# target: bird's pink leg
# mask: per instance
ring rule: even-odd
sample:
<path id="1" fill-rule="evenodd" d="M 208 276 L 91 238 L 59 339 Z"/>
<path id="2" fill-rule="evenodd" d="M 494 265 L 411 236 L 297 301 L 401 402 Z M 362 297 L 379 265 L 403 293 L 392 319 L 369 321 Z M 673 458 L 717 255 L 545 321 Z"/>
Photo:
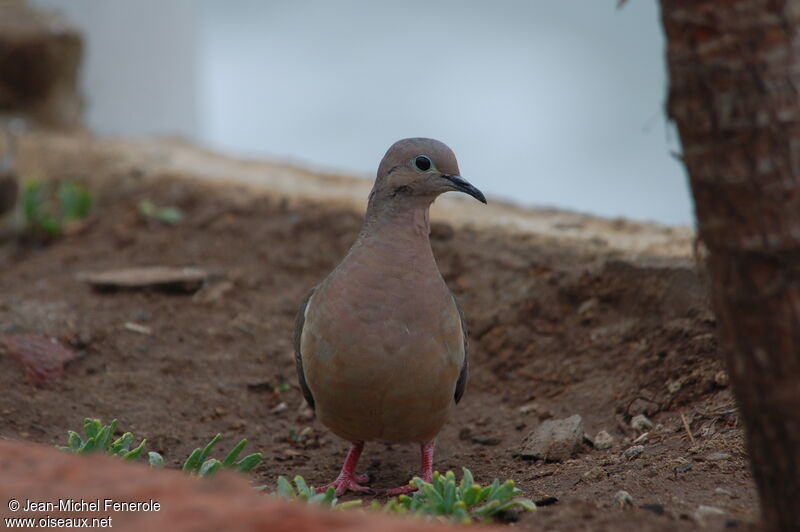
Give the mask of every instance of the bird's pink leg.
<path id="1" fill-rule="evenodd" d="M 431 482 L 433 475 L 433 457 L 435 445 L 435 439 L 429 442 L 421 445 L 421 451 L 422 471 L 420 477 L 424 482 Z M 405 485 L 388 491 L 388 495 L 392 496 L 414 492 L 418 489 L 410 484 Z"/>
<path id="2" fill-rule="evenodd" d="M 318 493 L 325 492 L 330 487 L 334 487 L 336 496 L 338 497 L 344 495 L 347 491 L 360 492 L 371 492 L 370 488 L 359 485 L 359 482 L 368 482 L 368 475 L 357 475 L 355 471 L 359 458 L 364 446 L 364 442 L 354 442 L 351 446 L 339 475 L 333 482 L 324 486 L 317 488 Z"/>

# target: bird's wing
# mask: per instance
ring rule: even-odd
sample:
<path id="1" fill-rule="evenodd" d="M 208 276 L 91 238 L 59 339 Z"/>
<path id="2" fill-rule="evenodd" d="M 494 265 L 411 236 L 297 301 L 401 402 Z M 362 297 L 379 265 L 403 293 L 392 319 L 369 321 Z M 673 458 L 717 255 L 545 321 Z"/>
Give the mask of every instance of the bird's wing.
<path id="1" fill-rule="evenodd" d="M 464 362 L 457 381 L 455 391 L 455 402 L 458 403 L 463 395 L 466 387 L 469 371 L 469 348 L 468 331 L 465 316 L 463 310 L 455 297 L 453 296 L 454 301 L 460 317 L 461 326 L 463 337 Z"/>
<path id="2" fill-rule="evenodd" d="M 301 338 L 303 329 L 305 322 L 305 313 L 309 302 L 316 289 L 315 286 L 309 293 L 303 301 L 296 316 L 295 323 L 294 338 L 295 360 L 299 385 L 304 396 L 307 402 L 312 409 L 316 406 L 310 389 L 307 384 L 303 368 L 301 349 Z"/>

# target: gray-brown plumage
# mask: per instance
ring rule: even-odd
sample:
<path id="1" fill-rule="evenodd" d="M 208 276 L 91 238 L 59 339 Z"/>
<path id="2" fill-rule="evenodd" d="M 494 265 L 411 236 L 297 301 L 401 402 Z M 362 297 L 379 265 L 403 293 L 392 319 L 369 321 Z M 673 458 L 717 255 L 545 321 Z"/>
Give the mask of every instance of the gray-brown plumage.
<path id="1" fill-rule="evenodd" d="M 432 474 L 433 441 L 463 394 L 468 376 L 468 345 L 465 318 L 438 270 L 429 241 L 429 207 L 441 192 L 462 191 L 485 203 L 484 195 L 460 176 L 455 156 L 447 146 L 437 140 L 417 138 L 395 142 L 381 161 L 361 232 L 342 262 L 305 299 L 297 316 L 294 339 L 299 383 L 309 404 L 314 407 L 321 422 L 333 432 L 353 444 L 339 476 L 332 484 L 338 493 L 365 490 L 354 470 L 365 440 L 409 441 L 422 445 L 424 479 Z M 411 491 L 407 485 L 391 492 L 396 493 Z"/>

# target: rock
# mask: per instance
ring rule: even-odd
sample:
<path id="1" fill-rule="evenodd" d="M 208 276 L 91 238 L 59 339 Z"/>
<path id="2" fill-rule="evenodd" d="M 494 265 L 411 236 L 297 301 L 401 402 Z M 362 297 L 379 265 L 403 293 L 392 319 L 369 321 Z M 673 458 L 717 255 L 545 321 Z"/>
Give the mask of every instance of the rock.
<path id="1" fill-rule="evenodd" d="M 634 400 L 628 408 L 628 413 L 631 417 L 641 414 L 651 416 L 659 412 L 661 408 L 658 403 L 639 397 Z"/>
<path id="2" fill-rule="evenodd" d="M 729 453 L 716 452 L 718 453 L 712 453 L 706 456 L 704 460 L 711 461 L 717 461 L 726 460 L 732 457 Z"/>
<path id="3" fill-rule="evenodd" d="M 568 418 L 559 420 L 548 420 L 543 422 L 529 434 L 523 443 L 523 448 L 521 454 L 522 458 L 535 459 L 541 459 L 547 461 L 563 461 L 576 455 L 582 442 L 584 432 L 582 418 L 578 415 L 574 415 Z"/>
<path id="4" fill-rule="evenodd" d="M 688 471 L 692 469 L 694 465 L 690 462 L 686 462 L 675 467 L 676 474 L 677 473 L 683 473 Z"/>
<path id="5" fill-rule="evenodd" d="M 282 402 L 281 402 L 270 410 L 271 415 L 272 414 L 279 414 L 287 410 L 288 408 L 288 404 L 284 401 Z"/>
<path id="6" fill-rule="evenodd" d="M 220 282 L 208 284 L 196 293 L 194 294 L 193 299 L 195 302 L 202 303 L 212 303 L 220 300 L 235 287 L 233 283 L 226 280 L 220 281 Z"/>
<path id="7" fill-rule="evenodd" d="M 540 507 L 549 506 L 557 503 L 560 500 L 557 498 L 552 496 L 548 496 L 534 501 L 536 507 Z"/>
<path id="8" fill-rule="evenodd" d="M 633 505 L 633 498 L 627 491 L 621 490 L 614 495 L 614 501 L 621 507 L 628 507 Z"/>
<path id="9" fill-rule="evenodd" d="M 587 480 L 595 481 L 603 479 L 606 476 L 605 471 L 601 466 L 597 466 L 588 470 L 583 474 L 583 478 Z"/>
<path id="10" fill-rule="evenodd" d="M 598 432 L 593 441 L 593 445 L 595 449 L 602 450 L 611 448 L 613 444 L 613 438 L 606 430 L 602 430 Z"/>
<path id="11" fill-rule="evenodd" d="M 699 505 L 697 509 L 694 513 L 694 517 L 699 521 L 703 521 L 709 517 L 713 517 L 725 515 L 725 511 L 721 509 L 716 507 L 703 505 Z"/>
<path id="12" fill-rule="evenodd" d="M 631 426 L 634 430 L 641 431 L 645 431 L 653 428 L 654 424 L 643 414 L 640 414 L 633 417 L 631 421 Z"/>
<path id="13" fill-rule="evenodd" d="M 580 316 L 584 316 L 590 313 L 595 310 L 599 306 L 599 302 L 597 298 L 590 298 L 579 305 L 577 312 Z"/>
<path id="14" fill-rule="evenodd" d="M 682 388 L 683 384 L 683 379 L 677 379 L 673 381 L 668 381 L 667 386 L 667 388 L 670 394 L 674 394 L 676 393 Z"/>
<path id="15" fill-rule="evenodd" d="M 63 346 L 54 339 L 39 335 L 11 334 L 0 338 L 0 347 L 4 348 L 8 353 L 23 364 L 29 377 L 38 385 L 45 385 L 57 379 L 63 375 L 65 364 L 76 358 L 76 353 L 73 349 Z"/>
<path id="16" fill-rule="evenodd" d="M 202 286 L 209 276 L 208 272 L 199 268 L 188 267 L 150 266 L 148 267 L 135 267 L 99 272 L 82 272 L 77 274 L 77 279 L 88 283 L 94 288 L 100 290 L 131 289 L 145 289 L 149 288 L 170 291 L 187 292 L 192 293 L 197 291 Z"/>
<path id="17" fill-rule="evenodd" d="M 643 453 L 645 449 L 643 445 L 635 445 L 630 447 L 623 452 L 623 457 L 628 460 L 632 460 L 638 457 Z"/>
<path id="18" fill-rule="evenodd" d="M 714 382 L 717 387 L 724 388 L 728 386 L 729 382 L 729 378 L 728 373 L 723 370 L 719 370 L 714 376 Z"/>
<path id="19" fill-rule="evenodd" d="M 472 436 L 470 441 L 477 444 L 489 446 L 495 446 L 501 443 L 501 439 L 495 436 Z"/>

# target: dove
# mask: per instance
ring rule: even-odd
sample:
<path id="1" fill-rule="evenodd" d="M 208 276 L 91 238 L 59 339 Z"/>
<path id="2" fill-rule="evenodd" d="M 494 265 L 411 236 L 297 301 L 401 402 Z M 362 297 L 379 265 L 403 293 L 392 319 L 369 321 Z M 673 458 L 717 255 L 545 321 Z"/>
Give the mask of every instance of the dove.
<path id="1" fill-rule="evenodd" d="M 429 208 L 440 194 L 450 191 L 462 192 L 486 204 L 484 194 L 461 176 L 455 155 L 443 142 L 425 138 L 408 138 L 394 143 L 380 162 L 361 231 L 342 261 L 304 300 L 297 315 L 294 335 L 295 357 L 300 389 L 322 424 L 334 434 L 350 442 L 350 449 L 337 479 L 319 488 L 320 492 L 334 486 L 336 493 L 372 491 L 364 485 L 369 479 L 355 471 L 366 441 L 412 442 L 421 446 L 421 479 L 432 481 L 435 439 L 465 391 L 469 369 L 467 326 L 463 311 L 445 283 L 435 261 L 429 238 L 430 229 Z M 391 496 L 416 490 L 408 484 L 389 491 Z"/>

